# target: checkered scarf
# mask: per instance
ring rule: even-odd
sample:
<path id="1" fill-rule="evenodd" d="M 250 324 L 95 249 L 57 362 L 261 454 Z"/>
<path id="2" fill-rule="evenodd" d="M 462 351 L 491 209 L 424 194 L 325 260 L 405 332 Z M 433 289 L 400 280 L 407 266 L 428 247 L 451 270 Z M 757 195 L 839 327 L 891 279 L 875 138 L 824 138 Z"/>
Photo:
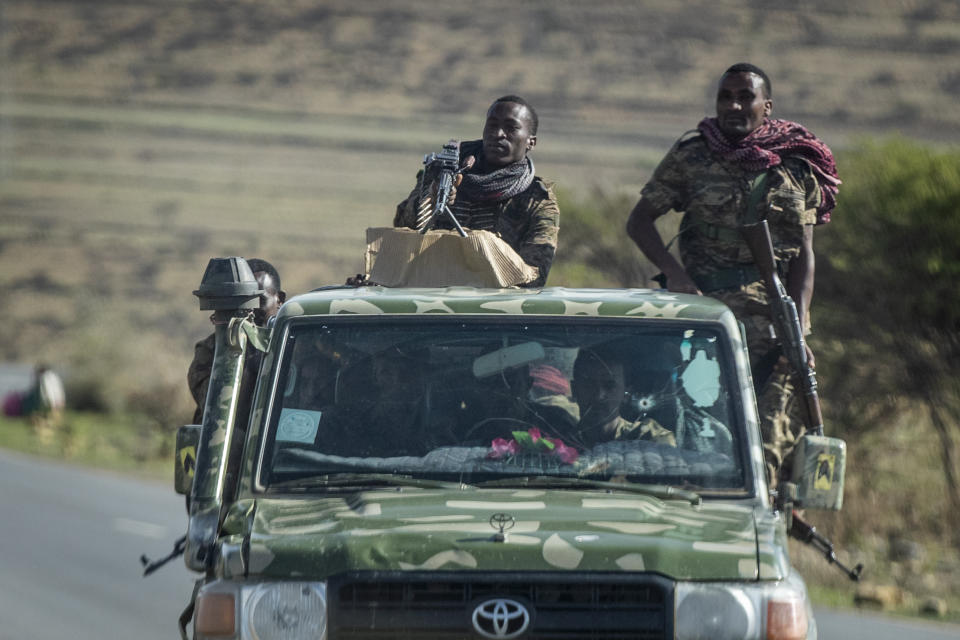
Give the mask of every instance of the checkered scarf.
<path id="1" fill-rule="evenodd" d="M 748 170 L 761 171 L 781 164 L 783 157 L 798 157 L 807 161 L 811 166 L 821 189 L 822 201 L 817 213 L 817 224 L 829 223 L 832 210 L 836 207 L 836 197 L 840 183 L 833 155 L 829 148 L 813 134 L 800 124 L 786 120 L 768 118 L 756 129 L 741 140 L 731 142 L 719 128 L 717 118 L 708 116 L 698 124 L 698 129 L 704 137 L 709 147 L 728 161 L 739 165 Z"/>
<path id="2" fill-rule="evenodd" d="M 461 161 L 472 154 L 476 160 L 473 168 L 464 174 L 461 184 L 457 189 L 459 198 L 474 201 L 490 201 L 499 202 L 513 197 L 523 192 L 532 184 L 534 177 L 534 165 L 529 156 L 512 164 L 486 172 L 481 140 L 461 142 L 460 151 Z"/>

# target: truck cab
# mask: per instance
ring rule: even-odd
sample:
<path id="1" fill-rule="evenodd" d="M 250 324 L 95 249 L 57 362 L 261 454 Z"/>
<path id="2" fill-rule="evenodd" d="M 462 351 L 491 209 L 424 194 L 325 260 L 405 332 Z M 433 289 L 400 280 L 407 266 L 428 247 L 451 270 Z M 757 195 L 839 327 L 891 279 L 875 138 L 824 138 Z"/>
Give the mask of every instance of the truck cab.
<path id="1" fill-rule="evenodd" d="M 268 327 L 255 327 L 240 308 L 217 326 L 217 354 L 202 425 L 184 427 L 178 435 L 178 490 L 191 498 L 185 563 L 199 574 L 192 633 L 197 638 L 310 638 L 695 639 L 815 639 L 816 627 L 804 581 L 791 566 L 787 546 L 788 510 L 770 500 L 749 362 L 740 326 L 729 308 L 710 298 L 643 289 L 565 289 L 328 287 L 289 299 Z M 837 463 L 816 481 L 832 499 L 807 506 L 840 505 L 843 467 Z M 250 368 L 247 350 L 260 352 L 258 369 Z M 195 474 L 180 463 L 195 453 Z"/>

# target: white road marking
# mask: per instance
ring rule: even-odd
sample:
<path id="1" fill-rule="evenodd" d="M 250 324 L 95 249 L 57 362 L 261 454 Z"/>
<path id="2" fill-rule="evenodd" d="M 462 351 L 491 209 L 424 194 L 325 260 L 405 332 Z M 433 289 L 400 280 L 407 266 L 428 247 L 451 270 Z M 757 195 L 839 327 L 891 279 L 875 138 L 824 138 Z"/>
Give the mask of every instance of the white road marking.
<path id="1" fill-rule="evenodd" d="M 156 539 L 161 539 L 167 536 L 167 527 L 146 522 L 124 518 L 114 518 L 114 529 L 121 532 Z"/>

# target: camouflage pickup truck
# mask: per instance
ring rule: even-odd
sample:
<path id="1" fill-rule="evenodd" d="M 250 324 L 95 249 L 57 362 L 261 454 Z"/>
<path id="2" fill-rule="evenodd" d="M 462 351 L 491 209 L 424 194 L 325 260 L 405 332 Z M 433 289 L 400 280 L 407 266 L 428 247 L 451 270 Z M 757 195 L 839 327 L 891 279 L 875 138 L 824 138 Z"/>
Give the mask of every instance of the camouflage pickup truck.
<path id="1" fill-rule="evenodd" d="M 199 291 L 201 308 L 214 310 L 217 346 L 203 423 L 180 428 L 177 449 L 177 489 L 190 497 L 185 562 L 202 575 L 193 594 L 194 638 L 373 639 L 425 638 L 564 639 L 815 639 L 816 628 L 804 583 L 789 562 L 787 543 L 788 510 L 772 502 L 766 483 L 753 386 L 740 326 L 728 308 L 712 299 L 651 290 L 328 287 L 289 299 L 267 328 L 255 326 L 247 315 L 257 299 L 256 283 L 243 259 L 213 259 Z M 844 467 L 832 458 L 829 465 L 802 465 L 794 506 L 838 508 Z"/>

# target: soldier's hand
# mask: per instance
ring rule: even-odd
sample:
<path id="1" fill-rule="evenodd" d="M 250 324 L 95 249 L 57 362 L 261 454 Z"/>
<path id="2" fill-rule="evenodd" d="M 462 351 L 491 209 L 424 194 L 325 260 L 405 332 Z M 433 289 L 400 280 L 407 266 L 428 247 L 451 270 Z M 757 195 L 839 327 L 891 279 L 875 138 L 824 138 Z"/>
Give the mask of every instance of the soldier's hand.
<path id="1" fill-rule="evenodd" d="M 463 178 L 462 174 L 472 168 L 475 162 L 475 156 L 467 156 L 458 171 L 455 175 L 453 181 L 453 185 L 448 199 L 447 206 L 451 208 L 455 201 L 458 187 L 461 183 Z"/>
<path id="2" fill-rule="evenodd" d="M 807 342 L 804 340 L 804 345 L 806 353 L 807 363 L 810 369 L 815 369 L 815 360 L 814 355 Z"/>
<path id="3" fill-rule="evenodd" d="M 690 294 L 703 295 L 696 284 L 684 270 L 666 274 L 667 278 L 667 287 L 669 291 L 677 293 L 685 293 Z"/>

